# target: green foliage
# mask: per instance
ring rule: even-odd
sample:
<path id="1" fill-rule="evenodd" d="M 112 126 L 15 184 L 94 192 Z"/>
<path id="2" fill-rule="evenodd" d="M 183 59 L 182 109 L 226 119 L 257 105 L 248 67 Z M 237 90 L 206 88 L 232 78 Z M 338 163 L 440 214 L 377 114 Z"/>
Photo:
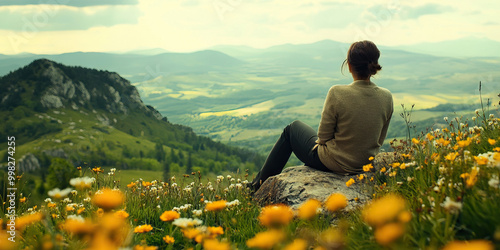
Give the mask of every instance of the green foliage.
<path id="1" fill-rule="evenodd" d="M 48 171 L 47 181 L 48 189 L 52 189 L 53 188 L 58 187 L 62 189 L 69 187 L 69 180 L 74 177 L 78 176 L 78 172 L 76 168 L 69 162 L 65 159 L 59 158 L 52 158 Z"/>

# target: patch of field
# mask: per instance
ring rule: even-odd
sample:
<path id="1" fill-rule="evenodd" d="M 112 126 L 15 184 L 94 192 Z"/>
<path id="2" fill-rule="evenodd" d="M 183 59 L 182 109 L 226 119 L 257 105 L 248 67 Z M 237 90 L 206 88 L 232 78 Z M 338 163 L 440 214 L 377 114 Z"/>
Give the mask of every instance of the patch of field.
<path id="1" fill-rule="evenodd" d="M 213 112 L 205 112 L 198 115 L 202 118 L 203 118 L 211 116 L 225 116 L 223 115 L 232 116 L 238 116 L 238 117 L 250 115 L 265 111 L 269 111 L 274 105 L 274 101 L 270 100 L 271 101 L 267 101 L 256 104 L 249 107 L 248 107 L 232 110 Z"/>
<path id="2" fill-rule="evenodd" d="M 292 111 L 297 114 L 302 115 L 311 116 L 311 115 L 315 116 L 321 114 L 324 103 L 324 97 L 317 97 L 319 98 L 315 98 L 307 100 L 305 104 L 299 107 L 293 108 L 292 107 L 290 111 Z"/>
<path id="3" fill-rule="evenodd" d="M 137 180 L 141 178 L 145 181 L 151 181 L 155 180 L 162 181 L 163 179 L 163 172 L 161 171 L 139 170 L 118 170 L 116 176 L 119 181 L 120 179 L 120 183 L 124 186 L 129 183 Z"/>
<path id="4" fill-rule="evenodd" d="M 264 137 L 278 135 L 283 131 L 280 129 L 259 129 L 261 130 L 255 129 L 250 129 L 248 130 L 243 130 L 239 132 L 231 138 L 231 141 L 237 141 L 253 139 L 258 139 Z"/>
<path id="5" fill-rule="evenodd" d="M 474 103 L 479 100 L 479 96 L 469 95 L 465 96 L 449 95 L 444 94 L 428 95 L 413 95 L 409 93 L 394 93 L 393 96 L 395 108 L 397 110 L 401 110 L 401 104 L 404 104 L 406 108 L 411 108 L 411 104 L 415 104 L 414 109 L 425 109 L 434 107 L 440 104 L 451 103 Z"/>

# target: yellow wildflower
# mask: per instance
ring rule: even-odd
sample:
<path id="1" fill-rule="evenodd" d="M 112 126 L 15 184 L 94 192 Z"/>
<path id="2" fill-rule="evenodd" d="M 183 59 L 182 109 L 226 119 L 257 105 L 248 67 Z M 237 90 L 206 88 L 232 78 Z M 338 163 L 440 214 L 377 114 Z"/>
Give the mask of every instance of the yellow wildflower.
<path id="1" fill-rule="evenodd" d="M 225 207 L 226 209 L 227 201 L 223 200 L 219 200 L 221 201 L 216 201 L 209 203 L 206 205 L 205 210 L 210 211 L 219 211 L 224 209 Z"/>
<path id="2" fill-rule="evenodd" d="M 459 154 L 458 152 L 452 152 L 448 154 L 445 157 L 445 159 L 450 161 L 454 161 Z"/>
<path id="3" fill-rule="evenodd" d="M 70 233 L 79 235 L 83 234 L 87 234 L 93 232 L 95 228 L 95 225 L 88 221 L 83 219 L 69 218 L 63 223 L 62 228 L 66 231 Z"/>
<path id="4" fill-rule="evenodd" d="M 156 250 L 159 248 L 155 246 L 147 246 L 137 245 L 135 246 L 134 246 L 133 250 Z M 100 247 L 102 247 L 101 245 Z"/>
<path id="5" fill-rule="evenodd" d="M 495 145 L 496 144 L 496 140 L 494 139 L 488 139 L 488 143 L 491 145 Z"/>
<path id="6" fill-rule="evenodd" d="M 403 170 L 407 167 L 405 164 L 405 163 L 403 163 L 398 167 Z"/>
<path id="7" fill-rule="evenodd" d="M 285 250 L 306 250 L 308 246 L 308 244 L 306 240 L 302 239 L 298 238 L 300 239 L 295 239 L 292 243 L 288 244 L 284 249 Z"/>
<path id="8" fill-rule="evenodd" d="M 136 187 L 136 183 L 134 182 L 129 183 L 131 184 L 127 184 L 127 187 L 130 188 Z"/>
<path id="9" fill-rule="evenodd" d="M 472 139 L 470 137 L 465 140 L 463 140 L 457 141 L 457 145 L 462 148 L 464 148 L 468 146 L 472 143 Z"/>
<path id="10" fill-rule="evenodd" d="M 498 152 L 500 152 L 500 147 L 497 147 L 493 148 L 493 151 Z"/>
<path id="11" fill-rule="evenodd" d="M 220 226 L 216 227 L 207 227 L 207 229 L 211 236 L 216 236 L 224 234 L 224 231 L 222 227 Z"/>
<path id="12" fill-rule="evenodd" d="M 27 198 L 25 197 L 22 198 L 21 199 L 20 197 L 19 202 L 24 203 L 25 202 Z"/>
<path id="13" fill-rule="evenodd" d="M 302 219 L 310 219 L 314 217 L 317 213 L 318 209 L 321 208 L 321 202 L 315 199 L 309 199 L 300 206 L 298 210 L 298 217 Z"/>
<path id="14" fill-rule="evenodd" d="M 374 160 L 374 157 L 372 156 L 370 156 L 368 160 L 370 161 Z"/>
<path id="15" fill-rule="evenodd" d="M 246 245 L 251 248 L 270 249 L 271 249 L 277 244 L 284 240 L 285 236 L 283 232 L 279 230 L 274 229 L 267 231 L 258 233 L 252 238 L 248 240 L 247 239 Z"/>
<path id="16" fill-rule="evenodd" d="M 329 196 L 325 202 L 325 205 L 326 209 L 332 212 L 335 212 L 344 208 L 347 206 L 347 198 L 342 194 L 338 193 L 334 193 Z"/>
<path id="17" fill-rule="evenodd" d="M 52 208 L 56 207 L 56 203 L 51 202 L 50 201 L 47 205 L 48 208 Z"/>
<path id="18" fill-rule="evenodd" d="M 99 208 L 96 210 L 96 214 L 98 217 L 102 217 L 104 214 L 104 210 L 101 208 Z"/>
<path id="19" fill-rule="evenodd" d="M 293 218 L 293 212 L 290 207 L 287 206 L 283 204 L 279 204 L 275 205 L 269 205 L 264 207 L 258 217 L 259 222 L 260 221 L 261 225 L 268 227 L 279 225 L 288 225 L 288 224 Z"/>
<path id="20" fill-rule="evenodd" d="M 436 140 L 437 145 L 444 146 L 446 146 L 450 144 L 452 142 L 448 140 L 443 139 L 445 138 L 440 138 Z"/>
<path id="21" fill-rule="evenodd" d="M 176 219 L 180 218 L 180 214 L 178 212 L 174 211 L 166 211 L 160 216 L 160 220 L 165 221 L 165 222 L 172 221 Z"/>
<path id="22" fill-rule="evenodd" d="M 105 210 L 110 210 L 120 206 L 124 203 L 125 197 L 121 191 L 119 190 L 112 190 L 108 188 L 105 188 L 100 190 L 100 192 L 96 193 L 93 198 L 92 200 L 95 205 Z"/>
<path id="23" fill-rule="evenodd" d="M 74 211 L 75 210 L 74 206 L 67 205 L 65 209 L 66 211 L 71 212 L 69 211 Z"/>
<path id="24" fill-rule="evenodd" d="M 146 225 L 141 225 L 134 228 L 134 233 L 144 233 L 149 232 L 153 229 L 151 225 L 145 224 Z"/>
<path id="25" fill-rule="evenodd" d="M 349 187 L 355 183 L 354 179 L 353 178 L 349 179 L 346 183 L 346 186 Z"/>
<path id="26" fill-rule="evenodd" d="M 118 210 L 120 211 L 116 211 L 114 214 L 116 217 L 124 219 L 129 217 L 129 215 L 126 211 L 122 210 Z"/>
<path id="27" fill-rule="evenodd" d="M 473 167 L 470 174 L 466 180 L 466 187 L 468 188 L 472 188 L 470 187 L 474 186 L 477 181 L 477 177 L 479 170 L 477 167 Z"/>
<path id="28" fill-rule="evenodd" d="M 82 207 L 77 210 L 77 214 L 79 215 L 85 211 L 85 207 Z"/>
<path id="29" fill-rule="evenodd" d="M 142 186 L 144 187 L 148 187 L 154 185 L 150 182 L 144 181 L 142 181 Z"/>
<path id="30" fill-rule="evenodd" d="M 360 180 L 360 181 L 364 179 L 365 176 L 362 174 L 360 175 L 358 175 L 358 180 Z"/>
<path id="31" fill-rule="evenodd" d="M 100 168 L 102 167 L 94 167 L 92 170 L 93 172 L 98 174 L 99 172 L 103 172 L 105 171 Z"/>
<path id="32" fill-rule="evenodd" d="M 7 233 L 8 232 L 4 230 L 0 230 L 0 249 L 4 250 L 8 250 L 21 249 L 19 248 L 18 247 L 18 240 L 14 241 L 14 242 L 9 240 L 10 237 L 12 237 L 11 235 Z"/>
<path id="33" fill-rule="evenodd" d="M 426 136 L 427 140 L 432 141 L 435 137 L 429 133 L 427 133 Z"/>
<path id="34" fill-rule="evenodd" d="M 381 174 L 382 173 L 386 172 L 386 167 L 382 167 L 380 170 Z"/>
<path id="35" fill-rule="evenodd" d="M 203 241 L 203 248 L 206 250 L 230 250 L 231 248 L 230 244 L 226 242 L 221 242 L 216 239 L 207 239 Z"/>
<path id="36" fill-rule="evenodd" d="M 479 165 L 487 165 L 489 161 L 488 158 L 480 156 L 478 157 L 479 156 L 474 156 L 474 158 L 475 162 Z"/>
<path id="37" fill-rule="evenodd" d="M 175 241 L 176 240 L 172 237 L 168 235 L 164 236 L 166 237 L 163 237 L 164 242 L 167 244 L 173 244 Z"/>
<path id="38" fill-rule="evenodd" d="M 373 201 L 367 205 L 365 207 L 362 212 L 362 215 L 365 222 L 372 226 L 379 226 L 396 218 L 399 214 L 405 210 L 406 205 L 406 201 L 398 195 L 393 194 L 389 194 L 381 198 Z"/>
<path id="39" fill-rule="evenodd" d="M 398 220 L 401 222 L 405 223 L 409 222 L 412 218 L 412 214 L 408 211 L 405 211 L 401 212 L 398 216 Z"/>
<path id="40" fill-rule="evenodd" d="M 370 163 L 368 164 L 363 166 L 363 171 L 366 172 L 370 172 L 373 167 L 372 163 Z"/>
<path id="41" fill-rule="evenodd" d="M 417 145 L 421 142 L 417 139 L 415 138 L 412 138 L 412 143 Z"/>
<path id="42" fill-rule="evenodd" d="M 386 246 L 396 240 L 404 234 L 404 226 L 400 223 L 390 223 L 375 229 L 374 235 L 377 242 L 381 245 Z"/>
<path id="43" fill-rule="evenodd" d="M 442 249 L 445 250 L 467 250 L 471 249 L 478 250 L 493 250 L 494 246 L 492 242 L 485 240 L 481 240 L 461 241 L 456 240 L 451 242 L 450 242 Z"/>
<path id="44" fill-rule="evenodd" d="M 43 214 L 39 212 L 35 212 L 37 213 L 25 215 L 20 217 L 16 218 L 15 222 L 15 226 L 16 230 L 22 231 L 25 227 L 25 226 L 41 221 L 43 218 Z"/>
<path id="45" fill-rule="evenodd" d="M 201 231 L 199 229 L 195 228 L 187 228 L 182 230 L 184 237 L 188 238 L 189 239 L 193 239 L 197 236 L 201 234 Z"/>
<path id="46" fill-rule="evenodd" d="M 398 168 L 401 164 L 402 163 L 396 162 L 395 162 L 391 164 L 392 168 Z"/>

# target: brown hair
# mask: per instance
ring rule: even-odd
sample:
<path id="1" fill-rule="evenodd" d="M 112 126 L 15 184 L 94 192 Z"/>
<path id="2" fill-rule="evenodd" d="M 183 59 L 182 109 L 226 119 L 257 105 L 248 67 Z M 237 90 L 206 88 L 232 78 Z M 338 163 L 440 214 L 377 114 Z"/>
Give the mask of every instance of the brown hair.
<path id="1" fill-rule="evenodd" d="M 376 74 L 376 73 L 383 68 L 379 65 L 378 60 L 380 56 L 380 52 L 377 47 L 374 43 L 370 41 L 364 40 L 365 41 L 354 42 L 350 47 L 347 53 L 347 59 L 343 63 L 341 68 L 343 68 L 347 62 L 351 65 L 351 71 L 360 78 L 367 79 Z"/>

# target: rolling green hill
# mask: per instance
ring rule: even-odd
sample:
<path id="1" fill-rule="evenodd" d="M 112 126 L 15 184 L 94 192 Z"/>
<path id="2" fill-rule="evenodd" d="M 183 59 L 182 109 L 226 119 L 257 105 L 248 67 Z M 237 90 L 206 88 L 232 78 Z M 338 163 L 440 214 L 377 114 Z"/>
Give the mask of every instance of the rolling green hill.
<path id="1" fill-rule="evenodd" d="M 196 134 L 188 127 L 171 123 L 152 107 L 143 103 L 136 88 L 125 79 L 115 73 L 78 67 L 69 67 L 43 58 L 0 78 L 0 87 L 4 90 L 0 94 L 0 116 L 3 121 L 0 125 L 0 153 L 2 169 L 7 165 L 7 136 L 15 136 L 16 140 L 15 154 L 19 176 L 23 173 L 30 177 L 34 188 L 41 194 L 52 186 L 46 179 L 56 174 L 53 169 L 59 159 L 72 168 L 82 166 L 86 172 L 93 167 L 100 166 L 108 168 L 162 171 L 168 179 L 171 173 L 190 173 L 194 171 L 200 171 L 204 173 L 241 172 L 246 170 L 253 171 L 262 164 L 264 158 L 255 152 L 235 147 L 231 147 Z M 0 169 L 0 176 L 6 173 Z"/>

